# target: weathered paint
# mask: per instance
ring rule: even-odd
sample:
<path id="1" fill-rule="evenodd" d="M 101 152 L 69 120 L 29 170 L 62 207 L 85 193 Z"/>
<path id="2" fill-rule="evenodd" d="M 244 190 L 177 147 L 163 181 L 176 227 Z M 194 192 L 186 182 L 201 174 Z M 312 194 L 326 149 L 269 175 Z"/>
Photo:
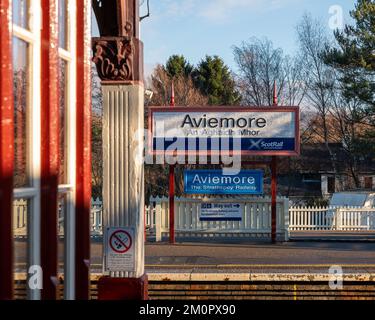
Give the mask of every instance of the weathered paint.
<path id="1" fill-rule="evenodd" d="M 90 16 L 91 12 L 91 1 L 86 0 L 76 2 L 77 20 L 76 24 L 77 28 L 76 42 L 77 46 L 76 67 L 77 80 L 76 89 L 77 98 L 76 131 L 76 232 L 76 267 L 75 271 L 76 299 L 81 300 L 85 300 L 89 299 L 89 291 L 90 285 L 89 281 L 90 261 L 90 218 L 91 196 L 91 56 L 91 27 L 91 20 Z"/>
<path id="2" fill-rule="evenodd" d="M 57 216 L 59 157 L 59 113 L 59 87 L 58 70 L 59 66 L 58 61 L 58 18 L 57 5 L 56 1 L 50 0 L 41 0 L 42 10 L 41 51 L 41 75 L 40 79 L 41 83 L 41 151 L 41 264 L 43 271 L 43 282 L 42 299 L 52 300 L 57 299 L 58 282 L 57 275 Z"/>
<path id="3" fill-rule="evenodd" d="M 131 85 L 111 85 L 103 84 L 103 201 L 103 226 L 126 227 L 135 227 L 134 235 L 136 272 L 112 272 L 111 276 L 116 277 L 139 278 L 144 274 L 144 198 L 143 193 L 144 181 L 143 163 L 139 154 L 143 148 L 143 141 L 140 135 L 143 131 L 144 118 L 142 109 L 144 96 L 144 87 L 137 84 Z"/>
<path id="4" fill-rule="evenodd" d="M 0 201 L 1 205 L 0 226 L 0 300 L 7 300 L 13 298 L 13 248 L 12 225 L 12 209 L 14 156 L 14 118 L 12 68 L 12 50 L 11 5 L 11 1 L 6 0 L 0 2 L 0 64 Z"/>

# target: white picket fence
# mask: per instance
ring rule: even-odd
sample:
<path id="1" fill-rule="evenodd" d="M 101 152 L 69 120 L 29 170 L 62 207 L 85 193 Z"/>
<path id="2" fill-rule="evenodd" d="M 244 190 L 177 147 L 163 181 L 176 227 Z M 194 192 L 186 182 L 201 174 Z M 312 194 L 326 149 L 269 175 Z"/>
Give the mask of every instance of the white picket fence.
<path id="1" fill-rule="evenodd" d="M 325 230 L 348 231 L 352 231 L 375 230 L 375 208 L 351 207 L 291 207 L 289 210 L 289 231 L 316 231 Z"/>
<path id="2" fill-rule="evenodd" d="M 176 236 L 203 237 L 249 237 L 266 238 L 270 237 L 271 229 L 271 198 L 254 197 L 252 198 L 206 198 L 202 199 L 196 198 L 175 198 L 175 230 Z M 147 221 L 150 233 L 155 235 L 156 241 L 160 241 L 163 237 L 169 235 L 169 202 L 167 197 L 150 198 L 150 209 L 151 217 Z M 228 203 L 239 203 L 243 209 L 242 218 L 240 221 L 200 221 L 200 207 L 203 202 Z M 277 238 L 287 241 L 289 237 L 288 230 L 288 198 L 277 198 Z"/>
<path id="3" fill-rule="evenodd" d="M 27 218 L 28 210 L 27 212 L 28 203 L 26 199 L 16 199 L 13 203 L 13 232 L 16 237 L 27 237 Z M 103 231 L 103 220 L 102 201 L 98 198 L 91 200 L 91 236 L 101 236 Z M 59 203 L 58 232 L 61 237 L 64 235 L 64 209 L 63 204 Z M 151 210 L 149 206 L 145 206 L 145 219 L 149 221 L 155 214 L 151 214 L 152 208 Z M 147 221 L 146 224 L 147 227 Z"/>
<path id="4" fill-rule="evenodd" d="M 175 228 L 177 236 L 226 237 L 266 237 L 270 236 L 271 212 L 270 198 L 253 197 L 255 198 L 209 198 L 204 199 L 176 198 L 175 203 Z M 375 231 L 375 208 L 360 208 L 348 207 L 342 208 L 320 207 L 294 207 L 288 208 L 288 198 L 277 198 L 277 229 L 278 237 L 287 240 L 290 232 L 303 231 Z M 169 233 L 169 202 L 167 197 L 150 198 L 150 205 L 145 207 L 145 222 L 148 233 L 154 236 L 158 242 Z M 241 221 L 200 221 L 199 217 L 200 211 L 200 204 L 204 201 L 233 202 L 240 203 L 243 209 L 243 215 Z M 23 199 L 15 199 L 14 204 L 13 230 L 16 237 L 25 237 L 27 233 L 27 201 Z M 102 225 L 103 218 L 101 199 L 92 199 L 91 216 L 91 236 L 102 236 Z M 64 233 L 64 208 L 60 204 L 59 211 L 59 224 L 58 229 L 61 237 Z"/>

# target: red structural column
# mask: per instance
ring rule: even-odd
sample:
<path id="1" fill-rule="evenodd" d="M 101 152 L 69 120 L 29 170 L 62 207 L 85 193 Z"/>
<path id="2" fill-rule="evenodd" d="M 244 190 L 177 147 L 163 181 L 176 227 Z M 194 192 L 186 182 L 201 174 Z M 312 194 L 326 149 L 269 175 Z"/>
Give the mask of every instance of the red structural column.
<path id="1" fill-rule="evenodd" d="M 58 243 L 57 236 L 57 205 L 59 161 L 59 107 L 58 50 L 58 15 L 56 1 L 52 0 L 42 0 L 41 60 L 41 262 L 43 273 L 43 282 L 42 299 L 52 300 L 57 298 L 58 281 L 57 280 L 57 247 Z"/>
<path id="2" fill-rule="evenodd" d="M 276 156 L 272 156 L 271 165 L 271 237 L 272 243 L 276 243 L 277 223 L 277 169 L 277 160 Z M 278 103 L 277 98 L 277 92 L 276 81 L 274 82 L 273 97 L 273 106 L 277 106 Z"/>
<path id="3" fill-rule="evenodd" d="M 277 163 L 276 156 L 273 156 L 271 162 L 271 238 L 273 243 L 277 242 L 276 241 L 276 229 L 277 217 L 276 213 L 277 205 Z"/>
<path id="4" fill-rule="evenodd" d="M 175 216 L 174 210 L 175 190 L 175 165 L 170 165 L 169 168 L 169 230 L 169 242 L 172 244 L 176 243 L 175 242 L 175 220 L 174 222 Z M 174 85 L 172 81 L 171 93 L 171 97 L 170 106 L 173 107 L 175 106 Z"/>
<path id="5" fill-rule="evenodd" d="M 11 4 L 9 0 L 2 0 L 0 3 L 0 65 L 0 202 L 1 206 L 0 213 L 0 300 L 8 300 L 13 298 L 13 274 L 12 270 L 13 262 L 12 214 L 13 175 L 14 159 L 14 116 L 13 95 L 12 64 L 11 19 Z"/>
<path id="6" fill-rule="evenodd" d="M 91 8 L 89 0 L 76 1 L 77 9 L 77 85 L 77 99 L 76 132 L 77 136 L 76 147 L 76 257 L 75 280 L 76 299 L 83 300 L 89 299 L 90 277 L 90 218 L 91 196 L 91 78 L 90 74 L 91 70 L 91 62 L 90 57 L 91 51 L 91 34 L 89 17 Z"/>

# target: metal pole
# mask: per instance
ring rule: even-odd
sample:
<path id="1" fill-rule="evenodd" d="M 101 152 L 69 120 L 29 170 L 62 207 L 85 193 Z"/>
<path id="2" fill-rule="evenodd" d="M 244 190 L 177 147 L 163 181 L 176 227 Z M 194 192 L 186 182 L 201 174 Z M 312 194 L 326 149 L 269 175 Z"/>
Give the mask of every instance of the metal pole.
<path id="1" fill-rule="evenodd" d="M 77 300 L 88 300 L 90 297 L 90 214 L 91 202 L 91 131 L 91 90 L 90 43 L 91 32 L 90 27 L 91 1 L 86 0 L 77 2 L 77 84 L 77 103 L 76 132 L 77 136 L 76 159 L 77 163 L 76 172 L 76 257 L 75 261 L 76 265 L 75 272 L 75 291 Z"/>
<path id="2" fill-rule="evenodd" d="M 13 193 L 14 145 L 14 118 L 12 69 L 11 46 L 11 36 L 12 32 L 11 27 L 11 14 L 12 6 L 10 1 L 6 0 L 0 2 L 0 44 L 0 55 L 2 60 L 0 66 L 0 99 L 1 103 L 0 114 L 0 204 L 1 202 L 0 224 L 0 300 L 9 300 L 13 298 L 13 237 L 12 233 Z"/>
<path id="3" fill-rule="evenodd" d="M 60 127 L 57 115 L 59 110 L 58 55 L 57 10 L 56 1 L 46 0 L 41 1 L 42 9 L 41 58 L 42 63 L 41 74 L 41 266 L 43 270 L 43 288 L 41 294 L 43 300 L 53 300 L 58 299 L 58 253 L 57 249 L 58 243 L 57 223 L 58 193 L 59 153 L 59 133 Z"/>
<path id="4" fill-rule="evenodd" d="M 175 242 L 175 228 L 174 217 L 175 217 L 174 213 L 174 209 L 175 187 L 175 165 L 170 165 L 169 168 L 169 230 L 169 242 L 172 244 L 176 243 Z M 171 92 L 171 97 L 170 106 L 173 107 L 175 106 L 174 85 L 172 81 Z"/>
<path id="5" fill-rule="evenodd" d="M 272 243 L 276 243 L 276 232 L 277 214 L 276 216 L 277 204 L 277 160 L 276 156 L 272 156 L 271 165 L 271 239 Z M 277 96 L 276 80 L 275 82 L 274 80 L 273 101 L 273 105 L 276 106 L 278 105 Z"/>

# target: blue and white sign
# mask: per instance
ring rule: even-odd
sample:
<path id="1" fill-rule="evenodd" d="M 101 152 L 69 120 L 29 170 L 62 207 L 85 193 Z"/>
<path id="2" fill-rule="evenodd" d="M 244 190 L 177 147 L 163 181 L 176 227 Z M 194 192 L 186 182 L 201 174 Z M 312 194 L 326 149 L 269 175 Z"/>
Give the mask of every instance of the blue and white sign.
<path id="1" fill-rule="evenodd" d="M 223 170 L 184 170 L 184 192 L 188 194 L 247 194 L 258 195 L 263 194 L 263 170 L 241 170 L 240 172 L 233 174 L 223 174 Z"/>
<path id="2" fill-rule="evenodd" d="M 200 220 L 203 221 L 240 221 L 242 218 L 242 205 L 239 203 L 228 203 L 221 202 L 217 203 L 202 203 L 200 209 Z"/>
<path id="3" fill-rule="evenodd" d="M 149 138 L 149 148 L 154 154 L 163 153 L 171 154 L 198 155 L 210 153 L 215 154 L 228 151 L 245 155 L 298 155 L 300 151 L 299 144 L 299 107 L 266 107 L 249 108 L 227 107 L 207 107 L 191 108 L 184 107 L 162 108 L 150 107 L 149 127 L 151 131 Z"/>

